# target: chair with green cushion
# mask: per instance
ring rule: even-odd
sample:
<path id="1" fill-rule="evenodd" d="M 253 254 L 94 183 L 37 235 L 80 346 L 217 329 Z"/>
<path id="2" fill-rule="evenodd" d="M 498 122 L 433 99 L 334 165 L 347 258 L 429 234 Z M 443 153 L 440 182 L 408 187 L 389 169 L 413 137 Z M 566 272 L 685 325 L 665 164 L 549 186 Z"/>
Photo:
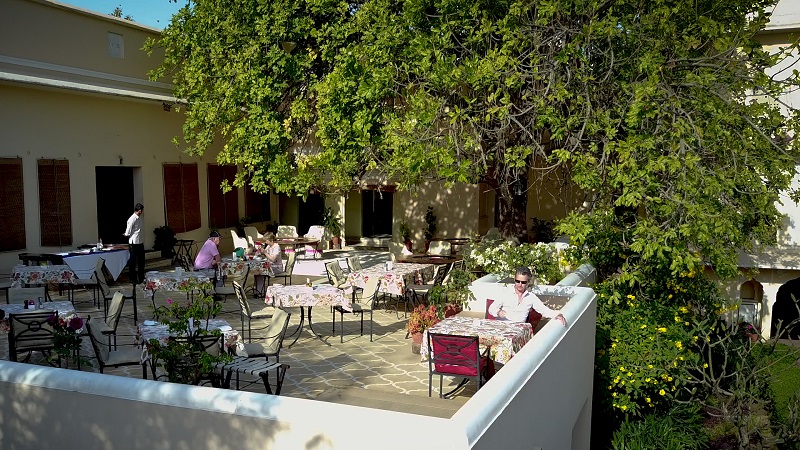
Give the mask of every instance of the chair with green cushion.
<path id="1" fill-rule="evenodd" d="M 276 361 L 279 361 L 279 356 L 287 330 L 289 321 L 291 314 L 281 309 L 276 308 L 273 313 L 271 321 L 264 333 L 265 336 L 261 342 L 249 343 L 244 343 L 244 349 L 248 357 L 264 357 L 267 359 L 274 356 Z"/>
<path id="2" fill-rule="evenodd" d="M 245 295 L 244 290 L 240 284 L 235 280 L 233 283 L 233 288 L 236 294 L 240 307 L 240 316 L 242 324 L 242 334 L 245 335 L 245 318 L 247 318 L 247 333 L 246 335 L 248 342 L 252 341 L 252 321 L 254 320 L 271 318 L 274 314 L 275 308 L 270 306 L 254 312 L 250 307 L 249 303 Z"/>
<path id="3" fill-rule="evenodd" d="M 142 362 L 142 350 L 134 345 L 127 346 L 123 349 L 110 350 L 110 346 L 102 342 L 104 336 L 99 329 L 94 327 L 91 317 L 86 324 L 87 330 L 99 365 L 100 373 L 103 373 L 106 367 L 111 367 L 113 368 L 125 366 L 142 365 L 142 378 L 147 380 L 146 364 Z"/>
<path id="4" fill-rule="evenodd" d="M 347 278 L 337 260 L 325 263 L 326 271 L 329 281 L 333 286 L 338 287 L 342 287 L 346 282 Z"/>

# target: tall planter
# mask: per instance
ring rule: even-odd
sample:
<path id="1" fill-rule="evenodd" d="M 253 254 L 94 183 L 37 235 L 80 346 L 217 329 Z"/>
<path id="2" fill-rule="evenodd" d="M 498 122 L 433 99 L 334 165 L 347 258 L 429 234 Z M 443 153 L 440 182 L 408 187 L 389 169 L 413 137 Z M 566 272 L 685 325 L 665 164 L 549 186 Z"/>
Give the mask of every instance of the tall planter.
<path id="1" fill-rule="evenodd" d="M 412 342 L 412 353 L 416 354 L 420 354 L 421 353 L 421 349 L 423 333 L 413 333 L 415 334 L 411 334 Z"/>

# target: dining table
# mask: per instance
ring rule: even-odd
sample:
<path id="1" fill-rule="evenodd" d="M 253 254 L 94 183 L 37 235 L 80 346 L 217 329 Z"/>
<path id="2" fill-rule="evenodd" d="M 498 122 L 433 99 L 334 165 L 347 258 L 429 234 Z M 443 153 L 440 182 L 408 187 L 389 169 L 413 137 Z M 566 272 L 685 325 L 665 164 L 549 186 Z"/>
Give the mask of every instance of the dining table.
<path id="1" fill-rule="evenodd" d="M 490 359 L 505 365 L 533 336 L 533 331 L 530 323 L 521 323 L 502 320 L 494 320 L 474 318 L 462 316 L 450 316 L 424 331 L 420 354 L 423 361 L 427 360 L 429 351 L 427 343 L 427 332 L 464 336 L 478 336 L 482 354 L 488 346 Z"/>
<path id="2" fill-rule="evenodd" d="M 274 284 L 266 289 L 265 303 L 279 308 L 300 307 L 301 311 L 301 316 L 299 325 L 288 337 L 296 336 L 293 342 L 286 347 L 290 347 L 297 342 L 307 319 L 309 328 L 314 336 L 323 341 L 322 336 L 313 329 L 312 310 L 314 306 L 342 307 L 345 311 L 352 312 L 352 298 L 353 290 L 351 286 L 342 289 L 326 284 L 310 285 L 287 285 Z M 306 308 L 308 309 L 306 320 Z"/>
<path id="3" fill-rule="evenodd" d="M 352 272 L 347 276 L 347 283 L 353 286 L 363 289 L 366 285 L 367 280 L 374 276 L 380 277 L 379 292 L 399 296 L 403 296 L 406 290 L 406 286 L 416 284 L 422 284 L 427 280 L 431 280 L 434 272 L 434 266 L 431 264 L 407 263 L 398 263 L 393 264 L 391 269 L 387 269 L 384 265 L 380 264 Z"/>
<path id="4" fill-rule="evenodd" d="M 283 248 L 285 253 L 296 252 L 298 247 L 307 245 L 315 247 L 316 251 L 314 254 L 314 257 L 321 254 L 319 247 L 320 243 L 320 239 L 301 237 L 297 237 L 293 238 L 280 238 L 275 241 Z"/>
<path id="5" fill-rule="evenodd" d="M 72 284 L 77 278 L 74 272 L 66 265 L 57 265 L 35 266 L 17 265 L 13 268 L 11 288 L 15 288 L 30 285 L 47 285 L 47 283 L 64 284 Z"/>
<path id="6" fill-rule="evenodd" d="M 6 311 L 5 317 L 0 322 L 0 333 L 8 333 L 10 329 L 8 320 L 8 316 L 12 314 L 18 314 L 37 311 L 35 307 L 28 307 L 27 309 L 23 303 L 15 303 L 11 304 L 0 304 L 0 310 Z M 43 302 L 41 308 L 37 310 L 40 311 L 56 311 L 60 318 L 64 318 L 68 317 L 76 313 L 74 306 L 71 301 L 56 301 L 52 302 Z"/>
<path id="7" fill-rule="evenodd" d="M 89 279 L 94 273 L 98 259 L 103 258 L 105 266 L 112 278 L 116 281 L 123 270 L 127 267 L 130 255 L 129 250 L 125 248 L 104 247 L 103 249 L 90 249 L 76 250 L 68 252 L 55 253 L 56 255 L 61 256 L 64 264 L 70 267 L 77 277 L 83 279 Z"/>
<path id="8" fill-rule="evenodd" d="M 222 258 L 219 267 L 223 274 L 229 276 L 243 276 L 246 267 L 250 267 L 250 275 L 261 275 L 269 277 L 275 277 L 269 261 L 266 258 L 258 258 L 243 260 L 239 259 L 235 260 L 231 258 Z"/>
<path id="9" fill-rule="evenodd" d="M 214 269 L 206 269 L 208 270 L 190 271 L 178 271 L 172 272 L 152 271 L 145 273 L 145 281 L 142 285 L 143 292 L 149 295 L 153 298 L 157 290 L 174 291 L 184 290 L 189 286 L 193 284 L 198 284 L 211 283 L 214 277 Z M 187 291 L 187 295 L 191 294 Z"/>
<path id="10" fill-rule="evenodd" d="M 156 363 L 148 352 L 148 343 L 153 339 L 157 340 L 161 345 L 167 345 L 169 338 L 175 336 L 170 333 L 168 325 L 153 321 L 147 320 L 137 325 L 136 340 L 136 345 L 142 348 L 142 353 L 141 360 L 142 364 L 149 362 L 155 380 L 155 367 Z M 222 349 L 228 352 L 242 356 L 246 356 L 244 343 L 238 331 L 231 326 L 226 320 L 217 318 L 212 318 L 208 320 L 199 320 L 196 322 L 200 328 L 206 329 L 210 331 L 216 330 L 220 330 L 223 338 L 221 343 Z"/>

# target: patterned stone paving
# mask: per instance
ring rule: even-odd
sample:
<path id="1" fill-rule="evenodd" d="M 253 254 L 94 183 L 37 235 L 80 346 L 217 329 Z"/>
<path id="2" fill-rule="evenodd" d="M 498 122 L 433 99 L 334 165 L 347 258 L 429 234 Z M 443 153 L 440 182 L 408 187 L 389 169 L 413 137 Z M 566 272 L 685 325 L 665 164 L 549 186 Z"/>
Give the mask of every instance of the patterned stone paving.
<path id="1" fill-rule="evenodd" d="M 406 395 L 424 397 L 428 403 L 428 363 L 421 362 L 419 355 L 412 354 L 410 341 L 406 336 L 402 307 L 399 315 L 393 310 L 377 310 L 374 314 L 374 342 L 369 341 L 369 322 L 365 316 L 365 336 L 359 336 L 359 315 L 344 314 L 344 343 L 340 343 L 340 322 L 337 312 L 336 331 L 332 334 L 330 308 L 318 307 L 313 310 L 314 330 L 322 335 L 322 340 L 312 336 L 307 327 L 292 348 L 283 347 L 279 360 L 292 366 L 286 374 L 282 395 L 313 399 L 321 395 L 328 400 L 330 392 L 345 389 L 363 397 L 374 395 L 400 399 Z M 132 344 L 135 339 L 136 328 L 131 317 L 133 304 L 127 301 L 118 329 L 118 344 Z M 103 312 L 92 304 L 90 291 L 76 291 L 76 311 L 84 315 L 101 316 Z M 230 298 L 222 309 L 235 311 L 219 315 L 237 329 L 242 329 L 235 298 Z M 139 320 L 152 318 L 151 301 L 138 290 L 137 297 Z M 141 369 L 138 365 L 107 370 L 106 374 L 141 378 Z M 454 400 L 450 407 L 453 412 L 474 393 L 471 383 Z M 253 321 L 253 340 L 260 338 L 267 321 Z M 8 337 L 4 335 L 0 339 L 0 357 L 8 359 Z M 95 356 L 89 340 L 85 337 L 81 355 L 86 358 Z M 156 304 L 163 304 L 167 297 L 178 298 L 183 293 L 156 293 Z M 299 320 L 299 309 L 290 309 L 292 316 L 289 327 L 289 334 L 294 330 Z M 323 278 L 306 274 L 293 277 L 293 283 L 304 283 L 307 276 L 315 281 Z M 243 378 L 243 390 L 264 393 L 261 383 L 245 387 Z M 91 360 L 81 370 L 98 371 L 96 361 Z M 263 299 L 250 299 L 252 308 L 263 307 Z M 434 377 L 434 401 L 449 402 L 437 399 L 438 377 Z M 51 294 L 54 300 L 66 299 L 66 293 L 60 297 L 57 291 Z M 40 358 L 32 358 L 31 363 L 46 363 Z M 445 378 L 445 391 L 452 382 Z M 130 285 L 122 284 L 118 287 L 130 289 Z M 291 344 L 293 337 L 284 343 Z"/>

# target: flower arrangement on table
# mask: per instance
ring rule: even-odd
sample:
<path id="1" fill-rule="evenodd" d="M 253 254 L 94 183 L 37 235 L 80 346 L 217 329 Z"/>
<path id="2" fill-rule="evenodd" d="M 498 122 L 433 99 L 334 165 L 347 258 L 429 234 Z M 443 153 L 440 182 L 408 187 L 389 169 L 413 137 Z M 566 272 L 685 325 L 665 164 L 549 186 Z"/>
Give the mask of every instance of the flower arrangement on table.
<path id="1" fill-rule="evenodd" d="M 503 276 L 513 275 L 516 268 L 523 266 L 532 268 L 541 284 L 548 284 L 556 282 L 563 277 L 564 273 L 560 265 L 554 248 L 544 243 L 531 244 L 527 243 L 519 244 L 502 240 L 486 240 L 471 246 L 467 249 L 463 259 L 469 270 L 481 268 L 486 272 Z"/>
<path id="2" fill-rule="evenodd" d="M 231 356 L 227 353 L 212 354 L 200 348 L 200 342 L 204 336 L 221 336 L 222 332 L 217 329 L 208 331 L 208 321 L 222 310 L 221 303 L 214 301 L 212 294 L 213 288 L 210 282 L 200 283 L 195 280 L 190 280 L 185 285 L 181 284 L 180 291 L 196 292 L 192 300 L 185 302 L 175 301 L 168 298 L 165 305 L 158 306 L 154 312 L 159 321 L 167 326 L 171 336 L 180 336 L 180 339 L 170 338 L 165 344 L 157 339 L 150 339 L 146 344 L 154 365 L 163 369 L 169 381 L 184 384 L 198 384 L 200 379 L 213 373 L 213 369 L 216 364 L 231 361 Z M 205 327 L 201 326 L 205 322 Z"/>
<path id="3" fill-rule="evenodd" d="M 58 359 L 64 358 L 66 360 L 72 357 L 80 359 L 81 335 L 84 325 L 84 319 L 74 314 L 69 315 L 63 318 L 58 316 L 58 312 L 48 317 L 47 324 L 53 328 L 53 340 L 54 348 L 53 352 Z"/>

